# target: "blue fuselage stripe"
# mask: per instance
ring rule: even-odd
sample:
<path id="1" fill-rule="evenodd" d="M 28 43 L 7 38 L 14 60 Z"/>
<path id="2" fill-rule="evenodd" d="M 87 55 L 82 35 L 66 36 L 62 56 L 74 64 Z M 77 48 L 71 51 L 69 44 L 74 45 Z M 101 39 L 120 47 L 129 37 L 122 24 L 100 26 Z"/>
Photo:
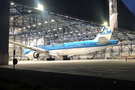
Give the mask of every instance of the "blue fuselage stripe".
<path id="1" fill-rule="evenodd" d="M 58 50 L 67 49 L 80 48 L 94 47 L 106 46 L 109 45 L 116 44 L 118 40 L 109 40 L 111 43 L 100 45 L 98 45 L 98 42 L 93 40 L 88 40 L 86 41 L 73 42 L 67 43 L 62 44 L 64 45 L 60 44 L 55 44 L 52 46 L 53 45 L 39 46 L 37 47 L 40 48 L 50 51 L 51 50 Z M 33 50 L 26 49 L 25 51 L 24 49 L 24 55 L 29 53 Z"/>

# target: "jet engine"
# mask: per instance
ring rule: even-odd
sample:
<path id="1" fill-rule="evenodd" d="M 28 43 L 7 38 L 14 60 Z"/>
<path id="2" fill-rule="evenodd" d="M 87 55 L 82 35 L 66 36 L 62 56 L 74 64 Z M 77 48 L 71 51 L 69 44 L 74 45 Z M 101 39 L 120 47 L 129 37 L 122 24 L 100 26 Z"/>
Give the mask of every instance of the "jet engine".
<path id="1" fill-rule="evenodd" d="M 40 55 L 36 52 L 34 52 L 33 55 L 34 58 L 38 58 L 39 56 Z"/>
<path id="2" fill-rule="evenodd" d="M 31 53 L 24 55 L 30 59 L 38 58 L 39 56 L 39 54 L 37 52 L 33 51 L 31 52 L 29 52 Z"/>

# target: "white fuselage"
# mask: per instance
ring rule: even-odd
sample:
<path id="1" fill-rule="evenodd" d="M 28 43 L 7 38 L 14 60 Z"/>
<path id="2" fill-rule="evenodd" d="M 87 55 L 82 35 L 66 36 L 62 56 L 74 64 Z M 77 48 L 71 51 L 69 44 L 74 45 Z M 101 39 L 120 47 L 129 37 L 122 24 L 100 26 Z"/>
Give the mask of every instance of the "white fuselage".
<path id="1" fill-rule="evenodd" d="M 107 45 L 109 46 L 94 47 L 89 47 L 85 48 L 87 47 L 83 48 L 79 48 L 67 49 L 55 50 L 51 50 L 50 49 L 49 54 L 53 56 L 59 56 L 56 54 L 59 54 L 61 56 L 66 55 L 70 56 L 75 55 L 79 55 L 91 53 L 97 51 L 102 50 L 100 49 L 104 49 L 112 45 Z M 31 58 L 33 58 L 33 55 L 34 51 L 31 52 L 27 54 L 26 53 L 26 57 Z M 39 55 L 41 56 L 45 56 L 45 54 L 43 53 L 41 54 Z"/>

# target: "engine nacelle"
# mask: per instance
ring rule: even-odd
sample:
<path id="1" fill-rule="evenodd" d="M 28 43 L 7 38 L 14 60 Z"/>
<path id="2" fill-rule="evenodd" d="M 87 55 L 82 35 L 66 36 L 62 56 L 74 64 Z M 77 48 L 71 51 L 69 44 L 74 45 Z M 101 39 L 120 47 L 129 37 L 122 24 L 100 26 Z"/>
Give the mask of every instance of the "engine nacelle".
<path id="1" fill-rule="evenodd" d="M 30 59 L 34 59 L 39 57 L 39 54 L 37 52 L 33 51 L 26 55 L 26 57 L 28 57 Z"/>
<path id="2" fill-rule="evenodd" d="M 34 52 L 33 55 L 34 58 L 38 58 L 39 56 L 40 55 L 36 52 Z"/>

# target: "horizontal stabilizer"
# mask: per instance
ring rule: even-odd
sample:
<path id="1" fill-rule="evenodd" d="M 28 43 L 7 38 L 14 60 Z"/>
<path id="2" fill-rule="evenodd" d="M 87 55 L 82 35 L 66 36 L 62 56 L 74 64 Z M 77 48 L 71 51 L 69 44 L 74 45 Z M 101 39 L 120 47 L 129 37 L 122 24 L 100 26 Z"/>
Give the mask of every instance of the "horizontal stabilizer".
<path id="1" fill-rule="evenodd" d="M 99 37 L 98 41 L 98 45 L 102 45 L 111 43 L 107 38 L 103 37 Z"/>

